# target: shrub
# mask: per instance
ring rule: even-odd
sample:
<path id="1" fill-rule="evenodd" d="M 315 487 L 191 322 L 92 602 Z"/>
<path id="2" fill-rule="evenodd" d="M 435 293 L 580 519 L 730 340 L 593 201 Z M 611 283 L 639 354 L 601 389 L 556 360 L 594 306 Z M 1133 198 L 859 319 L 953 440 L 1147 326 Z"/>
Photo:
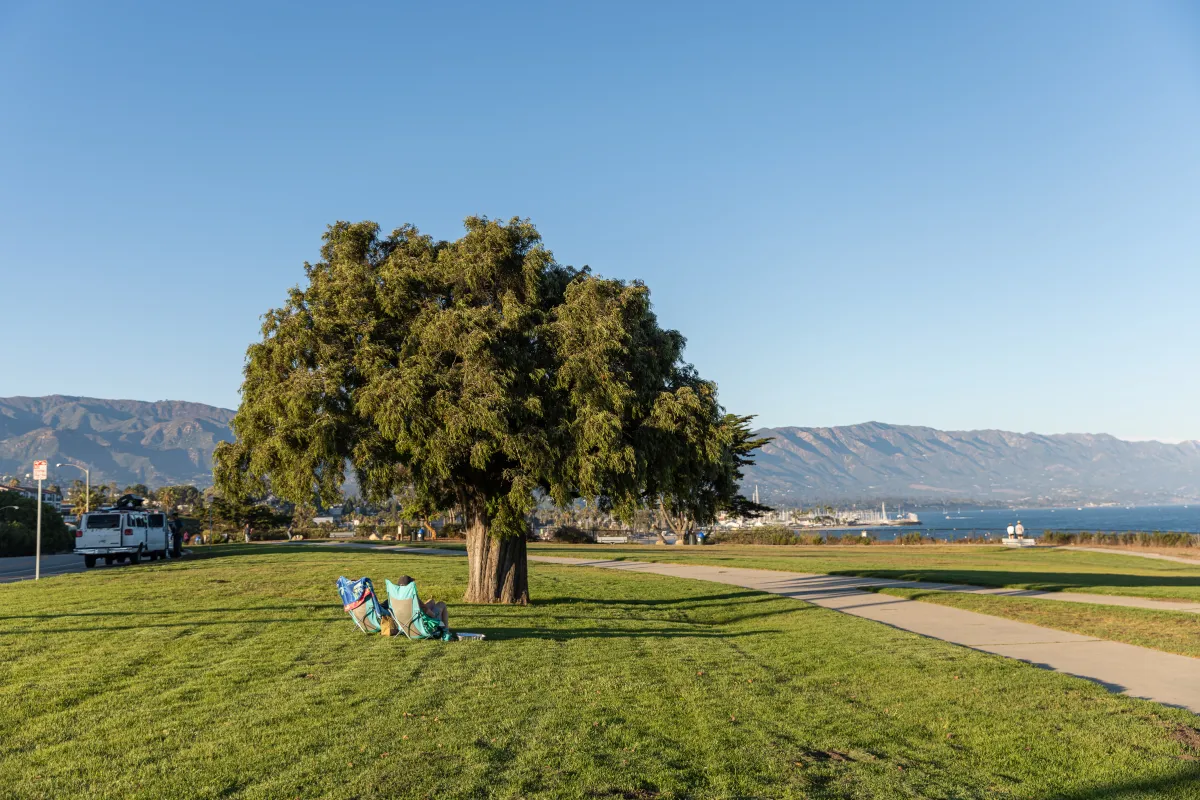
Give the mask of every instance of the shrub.
<path id="1" fill-rule="evenodd" d="M 7 506 L 15 505 L 19 508 L 0 511 L 0 557 L 15 556 L 33 556 L 36 551 L 36 527 L 37 501 L 6 491 L 0 493 L 0 505 Z M 58 511 L 43 503 L 41 553 L 48 554 L 71 551 L 74 547 L 74 535 L 66 525 Z"/>
<path id="2" fill-rule="evenodd" d="M 555 528 L 551 535 L 551 541 L 563 543 L 577 544 L 588 543 L 593 543 L 593 539 L 588 533 L 577 527 L 569 525 L 565 525 Z"/>
<path id="3" fill-rule="evenodd" d="M 765 526 L 763 527 L 716 531 L 709 536 L 713 544 L 744 544 L 767 545 L 793 545 L 802 543 L 796 533 L 790 529 L 776 526 Z"/>
<path id="4" fill-rule="evenodd" d="M 857 545 L 870 545 L 878 540 L 872 535 L 864 536 L 859 533 L 846 533 L 839 536 L 831 536 L 827 537 L 830 544 L 837 544 L 850 546 Z"/>
<path id="5" fill-rule="evenodd" d="M 271 530 L 253 530 L 250 535 L 251 541 L 273 541 L 286 540 L 288 537 L 287 530 L 277 529 Z M 239 537 L 235 536 L 235 540 Z"/>
<path id="6" fill-rule="evenodd" d="M 1099 545 L 1113 547 L 1176 547 L 1181 548 L 1200 547 L 1200 535 L 1184 532 L 1157 531 L 1151 532 L 1088 532 L 1046 531 L 1042 534 L 1041 541 L 1056 545 Z"/>
<path id="7" fill-rule="evenodd" d="M 460 523 L 446 523 L 438 535 L 438 539 L 466 539 L 466 526 Z"/>

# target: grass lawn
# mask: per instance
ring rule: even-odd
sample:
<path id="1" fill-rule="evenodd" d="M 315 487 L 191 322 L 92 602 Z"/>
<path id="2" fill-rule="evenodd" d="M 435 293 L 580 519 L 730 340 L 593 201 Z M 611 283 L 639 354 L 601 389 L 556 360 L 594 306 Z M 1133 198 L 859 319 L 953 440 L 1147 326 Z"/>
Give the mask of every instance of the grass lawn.
<path id="1" fill-rule="evenodd" d="M 905 588 L 878 588 L 871 590 L 893 596 L 933 603 L 1016 620 L 1059 630 L 1200 658 L 1200 614 L 1117 607 L 1085 603 L 1059 602 L 1024 598 L 944 592 Z"/>
<path id="2" fill-rule="evenodd" d="M 769 546 L 717 545 L 704 547 L 533 544 L 530 554 L 716 565 L 781 570 L 797 572 L 917 580 L 976 585 L 1139 596 L 1163 599 L 1200 600 L 1200 566 L 1117 554 L 1050 548 L 1019 549 L 985 545 L 851 546 Z"/>
<path id="3" fill-rule="evenodd" d="M 114 569 L 0 586 L 0 797 L 577 797 L 581 798 L 792 797 L 1073 798 L 1200 797 L 1200 716 L 1113 694 L 1091 683 L 782 598 L 710 583 L 581 568 L 531 565 L 532 607 L 467 607 L 456 602 L 464 590 L 465 565 L 460 559 L 309 547 L 208 547 L 193 561 Z M 450 598 L 452 626 L 489 635 L 486 642 L 410 642 L 359 634 L 340 608 L 333 582 L 338 576 L 417 577 L 424 595 Z"/>

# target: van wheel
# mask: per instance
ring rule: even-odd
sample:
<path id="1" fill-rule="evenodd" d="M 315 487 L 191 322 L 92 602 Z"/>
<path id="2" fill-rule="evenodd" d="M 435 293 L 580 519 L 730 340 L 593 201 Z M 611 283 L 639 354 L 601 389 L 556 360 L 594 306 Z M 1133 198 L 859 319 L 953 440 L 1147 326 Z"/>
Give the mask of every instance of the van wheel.
<path id="1" fill-rule="evenodd" d="M 106 556 L 104 560 L 105 560 L 105 564 L 108 566 L 112 566 L 114 562 L 114 557 L 110 556 Z"/>
<path id="2" fill-rule="evenodd" d="M 133 553 L 128 556 L 130 565 L 135 565 L 139 564 L 141 559 L 141 549 Z"/>
<path id="3" fill-rule="evenodd" d="M 84 555 L 84 561 L 85 567 L 89 569 L 95 567 L 96 563 L 96 556 L 92 555 Z"/>

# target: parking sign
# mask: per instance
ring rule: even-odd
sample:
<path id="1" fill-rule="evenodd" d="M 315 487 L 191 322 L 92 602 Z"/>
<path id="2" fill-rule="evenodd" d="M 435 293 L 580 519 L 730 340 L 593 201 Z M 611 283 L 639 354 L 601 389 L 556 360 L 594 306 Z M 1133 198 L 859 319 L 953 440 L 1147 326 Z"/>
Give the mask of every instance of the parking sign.
<path id="1" fill-rule="evenodd" d="M 43 460 L 38 460 L 33 463 L 33 479 L 40 481 L 47 479 L 47 461 Z"/>

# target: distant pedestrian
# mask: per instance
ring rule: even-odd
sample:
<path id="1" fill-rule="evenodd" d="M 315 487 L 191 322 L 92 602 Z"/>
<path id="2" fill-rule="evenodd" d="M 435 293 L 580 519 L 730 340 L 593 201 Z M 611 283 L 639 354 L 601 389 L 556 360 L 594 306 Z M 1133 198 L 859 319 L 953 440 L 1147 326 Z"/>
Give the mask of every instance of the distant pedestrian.
<path id="1" fill-rule="evenodd" d="M 252 528 L 249 522 L 247 522 L 244 527 L 243 531 L 245 543 L 250 543 L 251 537 Z"/>
<path id="2" fill-rule="evenodd" d="M 171 531 L 172 542 L 171 557 L 176 558 L 181 558 L 181 551 L 183 535 L 183 526 L 177 512 L 172 512 L 169 523 Z"/>

